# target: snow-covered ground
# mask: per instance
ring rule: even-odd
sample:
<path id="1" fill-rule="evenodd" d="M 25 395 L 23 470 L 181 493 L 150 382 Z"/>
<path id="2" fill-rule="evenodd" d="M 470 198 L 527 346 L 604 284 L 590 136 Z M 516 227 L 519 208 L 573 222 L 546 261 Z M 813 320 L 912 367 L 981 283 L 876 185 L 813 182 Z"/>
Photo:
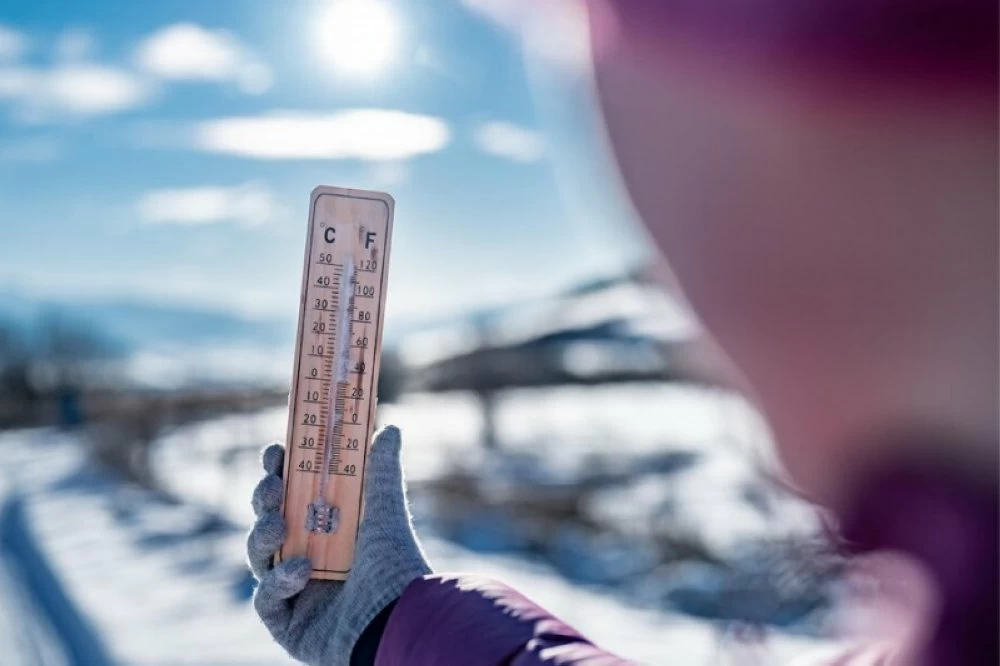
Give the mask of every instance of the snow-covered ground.
<path id="1" fill-rule="evenodd" d="M 768 520 L 750 510 L 739 492 L 741 482 L 754 477 L 754 456 L 740 443 L 767 440 L 758 420 L 744 405 L 724 395 L 666 387 L 636 386 L 611 389 L 566 389 L 513 393 L 500 406 L 498 424 L 502 446 L 507 450 L 531 452 L 550 462 L 549 473 L 571 475 L 595 455 L 616 449 L 624 460 L 663 448 L 698 451 L 705 460 L 673 489 L 690 524 L 721 551 L 736 547 L 755 535 L 803 533 L 815 527 L 813 512 L 799 503 L 786 503 Z M 626 657 L 649 663 L 669 663 L 669 659 L 684 657 L 684 663 L 719 663 L 720 653 L 744 649 L 721 637 L 716 626 L 680 614 L 636 608 L 618 597 L 573 585 L 544 564 L 511 556 L 473 552 L 442 539 L 422 525 L 417 505 L 418 528 L 432 564 L 438 571 L 471 571 L 498 578 L 522 590 L 601 645 Z M 250 416 L 233 416 L 177 430 L 161 440 L 155 466 L 164 485 L 176 494 L 215 507 L 240 524 L 249 525 L 253 516 L 247 500 L 261 473 L 256 453 L 268 442 L 284 440 L 287 410 L 279 407 Z M 481 414 L 471 395 L 412 395 L 400 403 L 380 407 L 380 421 L 400 425 L 404 436 L 404 464 L 410 484 L 429 480 L 460 460 L 490 463 L 481 446 Z M 824 650 L 818 641 L 773 632 L 766 649 L 768 663 L 782 663 L 807 647 Z M 622 520 L 655 510 L 657 497 L 643 499 L 641 486 L 623 506 Z M 730 444 L 720 450 L 719 441 Z"/>
<path id="2" fill-rule="evenodd" d="M 236 530 L 204 530 L 211 517 L 203 510 L 171 503 L 131 487 L 102 471 L 86 457 L 78 439 L 49 429 L 0 435 L 0 469 L 8 480 L 7 486 L 25 494 L 27 515 L 36 541 L 70 597 L 95 628 L 117 663 L 154 666 L 231 664 L 256 665 L 292 663 L 260 627 L 247 600 L 244 570 L 241 560 L 243 534 Z M 4 598 L 2 612 L 10 611 Z"/>
<path id="3" fill-rule="evenodd" d="M 256 451 L 270 440 L 283 439 L 285 409 L 276 409 L 249 416 L 233 416 L 175 430 L 158 443 L 156 468 L 175 500 L 129 486 L 89 461 L 78 436 L 46 429 L 0 434 L 0 494 L 23 493 L 32 536 L 70 598 L 86 616 L 118 663 L 152 666 L 290 664 L 255 617 L 249 601 L 250 585 L 243 562 L 243 538 L 251 519 L 249 494 L 260 474 Z M 420 535 L 436 570 L 475 572 L 500 579 L 522 590 L 601 645 L 625 657 L 647 663 L 724 664 L 753 663 L 746 647 L 721 638 L 716 626 L 680 614 L 637 608 L 610 594 L 573 585 L 543 564 L 509 556 L 471 552 L 427 532 Z M 619 397 L 552 393 L 545 401 L 529 395 L 513 396 L 501 411 L 504 445 L 561 452 L 566 466 L 593 447 L 626 446 L 639 450 L 666 444 L 707 449 L 720 408 L 727 422 L 735 425 L 739 407 L 701 404 L 693 398 L 668 405 L 638 389 L 626 389 Z M 425 479 L 443 469 L 453 457 L 476 457 L 479 423 L 475 404 L 463 396 L 436 398 L 419 396 L 381 410 L 382 420 L 400 424 L 404 431 L 405 462 L 411 480 Z M 761 651 L 769 664 L 821 660 L 837 646 L 774 631 Z M 731 501 L 719 487 L 699 496 L 693 483 L 694 500 L 718 503 L 701 516 L 723 535 L 731 524 L 720 506 Z M 11 617 L 14 596 L 0 589 L 0 617 Z M 12 632 L 0 622 L 0 651 L 7 652 Z M 802 529 L 803 518 L 790 510 L 785 530 Z M 0 586 L 18 585 L 10 581 L 0 562 Z M 728 436 L 748 427 L 742 419 Z M 635 417 L 623 420 L 626 409 Z"/>
<path id="4" fill-rule="evenodd" d="M 786 497 L 776 502 L 769 516 L 754 510 L 742 494 L 769 458 L 768 435 L 757 415 L 740 400 L 719 391 L 639 384 L 604 388 L 566 388 L 509 392 L 497 408 L 497 429 L 503 450 L 529 454 L 544 463 L 544 475 L 572 477 L 597 457 L 603 465 L 626 465 L 652 452 L 689 451 L 702 457 L 698 465 L 670 481 L 668 490 L 660 483 L 637 484 L 594 510 L 627 524 L 631 517 L 652 513 L 668 491 L 683 528 L 696 529 L 709 546 L 723 553 L 754 537 L 810 533 L 817 528 L 817 518 L 811 507 Z M 156 466 L 164 483 L 182 496 L 196 498 L 222 508 L 244 523 L 253 518 L 246 499 L 260 474 L 250 443 L 284 441 L 288 410 L 277 408 L 251 416 L 233 416 L 182 430 L 162 439 Z M 502 473 L 482 448 L 482 414 L 475 397 L 467 393 L 408 395 L 402 402 L 379 406 L 379 421 L 402 428 L 404 465 L 408 480 L 416 484 L 433 478 L 457 464 L 482 468 L 482 474 Z"/>

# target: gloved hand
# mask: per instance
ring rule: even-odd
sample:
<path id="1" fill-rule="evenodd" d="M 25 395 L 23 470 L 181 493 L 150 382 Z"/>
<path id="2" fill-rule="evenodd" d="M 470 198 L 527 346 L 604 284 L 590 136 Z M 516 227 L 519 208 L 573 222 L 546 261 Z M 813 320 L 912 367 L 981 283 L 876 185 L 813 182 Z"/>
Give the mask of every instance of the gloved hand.
<path id="1" fill-rule="evenodd" d="M 310 580 L 310 561 L 304 557 L 287 559 L 272 568 L 272 558 L 284 541 L 286 530 L 280 508 L 283 492 L 282 473 L 285 448 L 276 443 L 264 450 L 262 460 L 266 475 L 254 491 L 252 503 L 258 519 L 247 539 L 248 562 L 259 583 L 254 596 L 255 609 L 274 638 L 292 657 L 312 666 L 348 666 L 356 640 L 376 615 L 399 596 L 411 581 L 431 572 L 415 536 L 407 504 L 400 458 L 400 431 L 390 425 L 377 436 L 369 453 L 364 488 L 364 514 L 360 526 L 355 559 L 351 573 L 345 582 Z"/>

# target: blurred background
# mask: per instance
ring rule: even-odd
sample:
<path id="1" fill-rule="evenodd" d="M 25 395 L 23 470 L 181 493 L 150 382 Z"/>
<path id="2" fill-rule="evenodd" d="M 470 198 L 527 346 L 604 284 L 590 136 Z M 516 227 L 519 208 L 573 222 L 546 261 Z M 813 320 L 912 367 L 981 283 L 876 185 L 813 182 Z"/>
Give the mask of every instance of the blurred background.
<path id="1" fill-rule="evenodd" d="M 254 616 L 243 546 L 261 447 L 284 436 L 309 192 L 317 183 L 384 190 L 397 200 L 379 411 L 380 422 L 400 425 L 417 529 L 437 571 L 477 571 L 511 583 L 611 651 L 647 663 L 744 663 L 766 653 L 769 664 L 802 651 L 830 649 L 837 602 L 848 592 L 817 512 L 771 481 L 770 444 L 761 418 L 725 382 L 694 321 L 635 223 L 604 145 L 588 78 L 586 25 L 574 4 L 556 2 L 522 13 L 515 2 L 412 0 L 167 3 L 60 1 L 4 4 L 0 14 L 0 640 L 5 664 L 278 664 L 287 660 Z"/>

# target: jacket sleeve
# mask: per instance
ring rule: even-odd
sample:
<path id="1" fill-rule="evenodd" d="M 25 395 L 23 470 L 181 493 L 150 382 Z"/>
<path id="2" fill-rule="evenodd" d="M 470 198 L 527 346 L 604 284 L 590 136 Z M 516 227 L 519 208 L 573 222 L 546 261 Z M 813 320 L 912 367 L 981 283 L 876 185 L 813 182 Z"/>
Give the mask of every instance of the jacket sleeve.
<path id="1" fill-rule="evenodd" d="M 596 647 L 574 630 L 522 595 L 502 583 L 470 575 L 430 575 L 413 581 L 400 597 L 388 621 L 377 652 L 376 666 L 448 665 L 477 666 L 535 666 L 571 663 L 575 666 L 622 666 L 629 663 Z"/>

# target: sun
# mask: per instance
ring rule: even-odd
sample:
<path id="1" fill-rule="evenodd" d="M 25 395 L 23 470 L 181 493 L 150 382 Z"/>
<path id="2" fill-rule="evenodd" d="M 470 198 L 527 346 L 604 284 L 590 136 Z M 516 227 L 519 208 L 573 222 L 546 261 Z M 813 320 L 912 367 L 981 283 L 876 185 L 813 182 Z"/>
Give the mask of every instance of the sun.
<path id="1" fill-rule="evenodd" d="M 382 0 L 335 0 L 319 17 L 317 24 L 317 37 L 321 56 L 339 73 L 360 78 L 372 77 L 385 69 L 395 60 L 399 44 L 400 30 L 397 16 L 391 7 Z"/>

